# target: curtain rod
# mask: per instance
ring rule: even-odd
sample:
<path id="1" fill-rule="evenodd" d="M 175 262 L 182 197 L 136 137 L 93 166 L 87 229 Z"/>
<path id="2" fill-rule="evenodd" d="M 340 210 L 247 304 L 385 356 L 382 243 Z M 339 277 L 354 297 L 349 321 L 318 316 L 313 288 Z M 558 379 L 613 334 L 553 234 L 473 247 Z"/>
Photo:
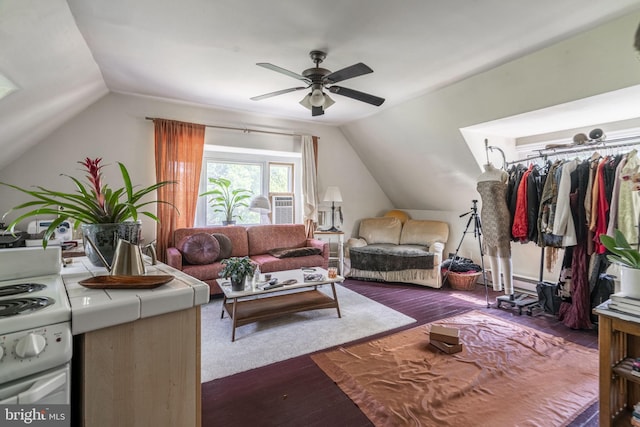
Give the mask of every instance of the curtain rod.
<path id="1" fill-rule="evenodd" d="M 302 137 L 302 134 L 271 131 L 260 130 L 256 129 L 244 128 L 232 127 L 213 125 L 204 124 L 205 127 L 222 129 L 243 131 L 241 132 L 246 133 L 261 133 L 278 135 L 291 136 L 298 136 Z M 158 118 L 148 117 L 144 119 L 153 121 Z M 165 119 L 168 120 L 170 119 Z"/>
<path id="2" fill-rule="evenodd" d="M 549 156 L 577 153 L 581 152 L 596 151 L 599 149 L 620 148 L 640 145 L 640 136 L 633 136 L 598 142 L 600 143 L 584 146 L 579 146 L 572 148 L 564 148 L 560 147 L 544 149 L 534 150 L 538 152 L 538 155 L 526 157 L 526 158 L 506 163 L 508 165 L 541 158 L 546 158 Z"/>

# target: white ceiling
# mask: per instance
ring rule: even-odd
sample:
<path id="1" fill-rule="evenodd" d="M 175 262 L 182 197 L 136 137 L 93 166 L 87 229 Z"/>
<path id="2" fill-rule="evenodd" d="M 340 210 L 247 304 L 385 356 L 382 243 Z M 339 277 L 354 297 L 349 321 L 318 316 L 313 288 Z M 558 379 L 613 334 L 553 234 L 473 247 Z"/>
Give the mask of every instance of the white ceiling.
<path id="1" fill-rule="evenodd" d="M 138 94 L 211 106 L 338 125 L 361 118 L 508 61 L 640 8 L 640 0 L 521 0 L 447 1 L 425 0 L 312 0 L 112 0 L 5 0 L 0 3 L 0 70 L 21 88 L 0 101 L 0 149 L 4 154 L 0 166 L 109 91 Z M 250 97 L 295 86 L 301 82 L 254 64 L 265 61 L 298 73 L 313 65 L 307 53 L 316 48 L 329 52 L 322 66 L 334 71 L 361 61 L 373 69 L 374 73 L 347 80 L 339 85 L 387 98 L 381 108 L 333 94 L 336 103 L 322 116 L 311 118 L 310 111 L 297 104 L 307 91 L 299 91 L 260 101 L 250 101 Z"/>

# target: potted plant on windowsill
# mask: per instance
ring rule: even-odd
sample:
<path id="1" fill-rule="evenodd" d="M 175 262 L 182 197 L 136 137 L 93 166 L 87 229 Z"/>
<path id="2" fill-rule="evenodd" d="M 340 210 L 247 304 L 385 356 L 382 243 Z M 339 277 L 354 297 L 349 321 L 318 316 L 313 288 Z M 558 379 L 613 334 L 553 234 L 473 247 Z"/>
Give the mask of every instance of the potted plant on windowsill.
<path id="1" fill-rule="evenodd" d="M 223 259 L 220 263 L 224 266 L 220 273 L 219 272 L 220 277 L 230 279 L 233 291 L 240 291 L 244 290 L 246 277 L 253 277 L 256 267 L 256 266 L 250 258 L 245 256 L 246 257 L 232 257 L 227 259 Z"/>
<path id="2" fill-rule="evenodd" d="M 138 220 L 139 215 L 144 215 L 158 222 L 157 216 L 150 212 L 143 210 L 147 206 L 158 203 L 172 204 L 168 202 L 156 200 L 142 200 L 149 194 L 166 185 L 174 184 L 174 181 L 164 181 L 138 189 L 132 185 L 129 173 L 124 164 L 118 162 L 124 186 L 115 189 L 103 183 L 101 158 L 92 159 L 86 158 L 83 162 L 78 161 L 85 169 L 88 186 L 70 175 L 60 174 L 72 180 L 76 188 L 75 192 L 62 192 L 39 186 L 29 189 L 2 182 L 0 184 L 17 190 L 33 198 L 11 209 L 5 216 L 12 211 L 28 209 L 7 226 L 11 231 L 17 224 L 26 219 L 53 215 L 54 218 L 44 234 L 42 242 L 44 248 L 60 224 L 71 220 L 75 229 L 82 225 L 83 236 L 90 236 L 97 245 L 107 262 L 111 263 L 118 237 L 135 244 L 139 243 L 141 224 Z M 85 252 L 94 265 L 103 266 L 101 261 L 90 245 L 84 244 Z"/>
<path id="3" fill-rule="evenodd" d="M 627 296 L 633 298 L 640 298 L 640 252 L 629 244 L 622 232 L 616 229 L 613 237 L 603 234 L 600 235 L 600 241 L 609 252 L 606 259 L 620 265 L 620 278 L 621 292 Z"/>
<path id="4" fill-rule="evenodd" d="M 244 189 L 231 189 L 231 181 L 225 178 L 209 178 L 208 181 L 216 187 L 198 196 L 210 196 L 209 201 L 210 206 L 214 208 L 214 212 L 220 212 L 224 214 L 225 218 L 222 225 L 230 225 L 235 223 L 235 218 L 243 219 L 234 212 L 240 207 L 248 207 L 248 199 L 251 197 L 252 191 Z"/>

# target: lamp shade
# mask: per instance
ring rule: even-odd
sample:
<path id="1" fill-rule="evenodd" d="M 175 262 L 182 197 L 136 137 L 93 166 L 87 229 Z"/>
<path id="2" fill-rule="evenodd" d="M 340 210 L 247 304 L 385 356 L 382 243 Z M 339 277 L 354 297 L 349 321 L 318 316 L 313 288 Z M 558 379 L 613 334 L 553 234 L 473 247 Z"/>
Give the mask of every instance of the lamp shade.
<path id="1" fill-rule="evenodd" d="M 336 202 L 342 202 L 342 198 L 340 190 L 337 186 L 330 186 L 326 189 L 323 201 Z"/>
<path id="2" fill-rule="evenodd" d="M 315 102 L 319 105 L 314 105 L 313 96 L 313 92 L 306 95 L 299 103 L 307 109 L 311 110 L 313 106 L 322 106 L 324 111 L 336 102 L 333 99 L 329 97 L 329 95 L 320 91 L 320 96 L 323 96 L 323 103 Z M 317 92 L 316 94 L 316 99 L 319 99 Z"/>
<path id="3" fill-rule="evenodd" d="M 258 195 L 251 200 L 249 207 L 251 211 L 262 213 L 267 213 L 271 211 L 271 206 L 268 198 L 262 195 Z"/>

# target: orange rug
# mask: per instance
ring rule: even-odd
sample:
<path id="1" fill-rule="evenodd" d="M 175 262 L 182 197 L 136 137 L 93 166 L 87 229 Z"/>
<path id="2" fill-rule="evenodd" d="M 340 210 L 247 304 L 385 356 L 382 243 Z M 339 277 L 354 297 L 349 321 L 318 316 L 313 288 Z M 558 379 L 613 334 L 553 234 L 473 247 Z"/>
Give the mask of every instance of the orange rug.
<path id="1" fill-rule="evenodd" d="M 463 351 L 452 355 L 445 354 L 429 344 L 430 323 L 369 342 L 314 355 L 313 360 L 359 407 L 376 426 L 565 426 L 598 399 L 598 352 L 542 332 L 497 318 L 479 311 L 472 311 L 464 314 L 434 322 L 439 325 L 459 328 Z"/>

